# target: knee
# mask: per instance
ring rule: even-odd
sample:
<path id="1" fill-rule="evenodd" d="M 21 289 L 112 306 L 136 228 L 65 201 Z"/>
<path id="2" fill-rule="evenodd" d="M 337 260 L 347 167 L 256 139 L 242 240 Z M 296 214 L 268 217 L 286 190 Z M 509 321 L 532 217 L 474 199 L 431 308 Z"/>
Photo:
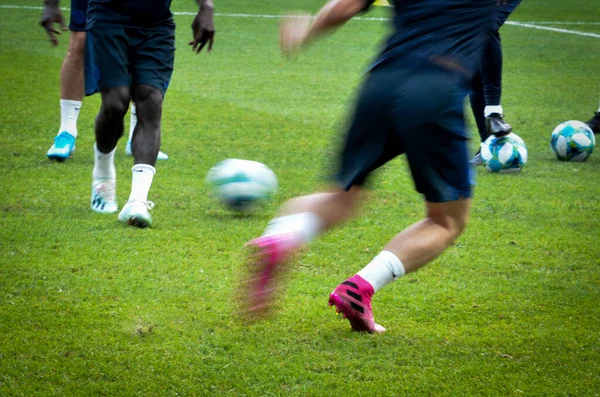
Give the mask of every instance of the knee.
<path id="1" fill-rule="evenodd" d="M 102 110 L 108 117 L 122 118 L 124 117 L 128 109 L 130 97 L 127 89 L 115 88 L 102 93 Z"/>
<path id="2" fill-rule="evenodd" d="M 134 97 L 138 119 L 138 123 L 143 126 L 146 131 L 160 132 L 160 128 L 162 109 L 163 95 L 158 89 L 148 86 L 137 86 L 134 92 Z"/>
<path id="3" fill-rule="evenodd" d="M 468 213 L 462 214 L 441 214 L 430 214 L 429 219 L 436 224 L 444 228 L 447 232 L 448 237 L 450 244 L 463 233 L 466 228 L 468 221 Z"/>
<path id="4" fill-rule="evenodd" d="M 68 56 L 83 62 L 85 52 L 86 38 L 86 32 L 78 32 L 72 31 L 69 41 Z"/>
<path id="5" fill-rule="evenodd" d="M 454 225 L 453 230 L 454 234 L 454 238 L 456 238 L 462 234 L 465 230 L 468 222 L 468 216 L 464 216 L 464 217 L 454 219 Z"/>
<path id="6" fill-rule="evenodd" d="M 158 114 L 157 111 L 162 111 L 163 96 L 161 92 L 157 89 L 153 87 L 147 86 L 140 86 L 135 89 L 134 98 L 138 114 Z"/>

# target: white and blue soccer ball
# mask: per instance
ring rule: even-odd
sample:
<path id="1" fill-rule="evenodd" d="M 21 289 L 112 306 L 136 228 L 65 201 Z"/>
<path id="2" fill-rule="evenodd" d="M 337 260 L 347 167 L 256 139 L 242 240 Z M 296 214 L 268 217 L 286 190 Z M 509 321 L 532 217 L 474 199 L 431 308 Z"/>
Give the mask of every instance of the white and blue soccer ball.
<path id="1" fill-rule="evenodd" d="M 278 186 L 276 175 L 270 168 L 260 162 L 240 159 L 227 159 L 220 162 L 210 169 L 206 179 L 207 183 L 211 186 L 214 196 L 230 210 L 236 212 L 247 212 L 266 202 L 276 193 Z"/>
<path id="2" fill-rule="evenodd" d="M 591 155 L 595 145 L 595 137 L 591 129 L 585 123 L 575 120 L 571 120 L 562 123 L 553 130 L 551 137 L 551 148 L 555 154 L 557 159 L 563 161 L 585 161 Z"/>
<path id="3" fill-rule="evenodd" d="M 481 145 L 481 156 L 483 163 L 488 171 L 500 173 L 515 173 L 520 171 L 527 164 L 528 154 L 527 148 L 524 142 L 519 136 L 514 133 L 509 134 L 501 137 L 497 137 L 493 135 L 488 138 Z"/>

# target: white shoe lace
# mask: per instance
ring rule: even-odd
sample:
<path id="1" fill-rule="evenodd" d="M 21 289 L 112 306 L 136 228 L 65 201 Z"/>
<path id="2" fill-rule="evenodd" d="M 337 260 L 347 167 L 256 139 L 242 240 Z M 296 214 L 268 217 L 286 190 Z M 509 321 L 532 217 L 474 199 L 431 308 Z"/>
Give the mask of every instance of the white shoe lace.
<path id="1" fill-rule="evenodd" d="M 126 203 L 128 204 L 139 203 L 145 206 L 148 210 L 152 210 L 153 209 L 155 205 L 154 202 L 150 201 L 132 200 L 131 200 Z"/>

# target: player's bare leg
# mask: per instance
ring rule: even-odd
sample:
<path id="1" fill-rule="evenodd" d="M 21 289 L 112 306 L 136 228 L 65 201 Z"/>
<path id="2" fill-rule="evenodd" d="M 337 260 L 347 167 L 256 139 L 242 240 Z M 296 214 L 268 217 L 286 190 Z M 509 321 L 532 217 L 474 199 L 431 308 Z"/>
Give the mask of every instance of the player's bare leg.
<path id="1" fill-rule="evenodd" d="M 84 94 L 84 77 L 83 75 L 86 32 L 71 31 L 70 35 L 68 52 L 65 57 L 61 68 L 60 81 L 60 90 L 61 124 L 53 145 L 48 151 L 47 156 L 51 159 L 62 161 L 72 156 L 75 149 L 75 142 L 77 135 L 77 121 Z"/>
<path id="2" fill-rule="evenodd" d="M 61 98 L 76 101 L 81 101 L 84 96 L 84 60 L 86 36 L 86 32 L 71 31 L 70 35 L 68 51 L 62 65 L 60 78 L 61 80 Z"/>
<path id="3" fill-rule="evenodd" d="M 128 109 L 130 96 L 130 88 L 124 86 L 111 89 L 101 92 L 101 97 L 102 101 L 100 110 L 96 118 L 95 129 L 96 146 L 99 151 L 103 153 L 111 153 L 115 148 L 119 139 L 123 136 L 124 130 L 124 126 L 123 119 Z"/>
<path id="4" fill-rule="evenodd" d="M 471 199 L 461 199 L 456 201 L 437 203 L 426 202 L 426 215 L 425 219 L 412 225 L 395 236 L 371 262 L 355 275 L 342 283 L 331 293 L 329 303 L 336 306 L 336 310 L 342 313 L 350 322 L 353 329 L 361 331 L 376 332 L 384 332 L 385 328 L 375 323 L 372 312 L 371 301 L 372 295 L 380 289 L 396 279 L 425 265 L 435 258 L 448 248 L 463 231 L 467 223 Z"/>
<path id="5" fill-rule="evenodd" d="M 402 262 L 407 273 L 414 271 L 439 256 L 445 249 L 449 247 L 464 230 L 468 221 L 471 199 L 461 199 L 460 200 L 441 203 L 426 202 L 426 218 L 401 232 L 396 236 L 385 246 L 384 250 L 394 253 Z"/>
<path id="6" fill-rule="evenodd" d="M 148 193 L 152 183 L 161 140 L 161 125 L 163 94 L 156 88 L 145 85 L 138 85 L 133 88 L 133 97 L 136 107 L 138 118 L 132 138 L 132 150 L 134 158 L 134 165 L 132 169 L 132 187 L 128 202 L 119 215 L 119 220 L 138 227 L 147 227 L 151 225 L 152 219 L 148 211 L 154 204 L 148 200 Z"/>
<path id="7" fill-rule="evenodd" d="M 133 97 L 136 107 L 138 120 L 132 136 L 132 148 L 135 164 L 147 164 L 155 166 L 161 141 L 161 127 L 162 107 L 163 99 L 162 94 L 158 89 L 145 85 L 141 85 L 133 87 Z"/>
<path id="8" fill-rule="evenodd" d="M 114 155 L 116 146 L 119 139 L 123 134 L 123 120 L 128 108 L 130 97 L 129 87 L 118 87 L 101 92 L 102 105 L 96 119 L 95 129 L 96 143 L 94 147 L 94 166 L 92 178 L 92 188 L 91 207 L 93 211 L 104 213 L 115 213 L 118 209 L 116 198 L 116 172 L 114 164 Z"/>

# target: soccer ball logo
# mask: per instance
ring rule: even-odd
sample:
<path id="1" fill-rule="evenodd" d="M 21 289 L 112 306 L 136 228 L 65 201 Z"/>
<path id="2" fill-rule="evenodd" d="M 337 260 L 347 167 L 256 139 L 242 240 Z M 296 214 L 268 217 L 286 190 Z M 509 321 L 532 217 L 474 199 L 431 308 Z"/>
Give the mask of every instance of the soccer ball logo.
<path id="1" fill-rule="evenodd" d="M 481 146 L 481 155 L 483 163 L 488 171 L 500 173 L 514 173 L 518 172 L 524 167 L 527 162 L 528 151 L 524 142 L 517 134 L 511 133 L 503 137 L 490 136 Z"/>
<path id="2" fill-rule="evenodd" d="M 211 186 L 213 193 L 219 201 L 223 203 L 229 210 L 236 212 L 248 212 L 267 200 L 277 191 L 277 179 L 273 171 L 265 165 L 259 162 L 239 159 L 227 159 L 222 161 L 210 169 L 206 179 L 207 183 Z"/>
<path id="3" fill-rule="evenodd" d="M 551 148 L 555 154 L 558 160 L 565 161 L 585 161 L 591 154 L 595 145 L 595 137 L 591 129 L 585 123 L 578 121 L 572 120 L 559 124 L 553 131 L 551 137 Z"/>

